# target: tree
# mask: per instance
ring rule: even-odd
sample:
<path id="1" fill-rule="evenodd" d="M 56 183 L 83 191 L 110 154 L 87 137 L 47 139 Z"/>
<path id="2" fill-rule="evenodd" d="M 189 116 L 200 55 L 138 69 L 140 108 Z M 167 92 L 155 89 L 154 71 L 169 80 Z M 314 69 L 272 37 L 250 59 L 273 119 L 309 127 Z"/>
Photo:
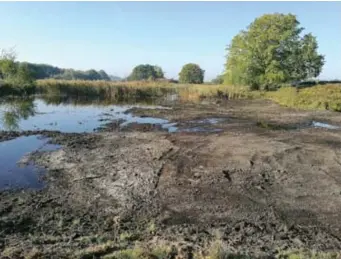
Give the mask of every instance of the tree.
<path id="1" fill-rule="evenodd" d="M 102 81 L 103 80 L 110 81 L 110 77 L 109 76 L 104 70 L 100 70 L 98 73 L 100 76 Z"/>
<path id="2" fill-rule="evenodd" d="M 154 66 L 147 64 L 144 65 L 142 64 L 135 67 L 130 75 L 129 74 L 128 80 L 134 81 L 143 80 L 153 80 L 164 77 L 164 74 L 161 68 L 157 66 Z"/>
<path id="3" fill-rule="evenodd" d="M 191 63 L 189 63 L 183 66 L 181 71 L 179 74 L 179 79 L 180 83 L 200 84 L 203 83 L 204 79 L 204 73 L 205 71 L 200 68 L 199 65 Z"/>
<path id="4" fill-rule="evenodd" d="M 17 73 L 17 77 L 20 82 L 22 82 L 22 84 L 32 84 L 33 82 L 33 74 L 29 67 L 30 66 L 26 63 L 20 63 L 18 66 Z"/>
<path id="5" fill-rule="evenodd" d="M 31 71 L 26 63 L 20 63 L 15 61 L 16 57 L 16 53 L 15 53 L 14 49 L 6 50 L 2 49 L 0 56 L 0 72 L 1 86 L 3 83 L 4 87 L 0 91 L 2 93 L 6 91 L 14 92 L 19 93 L 27 93 L 33 91 L 34 89 L 33 77 Z"/>
<path id="6" fill-rule="evenodd" d="M 260 89 L 267 90 L 278 87 L 284 83 L 303 80 L 309 78 L 318 76 L 321 72 L 324 61 L 324 57 L 317 53 L 318 44 L 315 37 L 310 34 L 300 35 L 304 29 L 300 25 L 295 15 L 274 13 L 261 16 L 248 26 L 247 30 L 242 31 L 233 38 L 231 43 L 227 48 L 228 53 L 225 68 L 224 82 L 228 84 L 243 85 L 248 85 L 254 89 Z"/>
<path id="7" fill-rule="evenodd" d="M 158 66 L 154 66 L 154 70 L 156 74 L 156 78 L 164 78 L 164 73 L 161 67 Z"/>
<path id="8" fill-rule="evenodd" d="M 101 79 L 101 75 L 95 70 L 93 69 L 91 69 L 85 72 L 85 77 L 86 75 L 87 80 L 99 80 Z"/>
<path id="9" fill-rule="evenodd" d="M 224 80 L 223 75 L 219 75 L 211 81 L 213 84 L 223 84 Z"/>
<path id="10" fill-rule="evenodd" d="M 6 49 L 2 49 L 0 55 L 0 75 L 2 79 L 7 79 L 12 78 L 16 75 L 18 66 L 17 65 L 15 61 L 16 57 L 16 54 L 14 50 L 15 49 L 11 49 L 7 50 Z"/>

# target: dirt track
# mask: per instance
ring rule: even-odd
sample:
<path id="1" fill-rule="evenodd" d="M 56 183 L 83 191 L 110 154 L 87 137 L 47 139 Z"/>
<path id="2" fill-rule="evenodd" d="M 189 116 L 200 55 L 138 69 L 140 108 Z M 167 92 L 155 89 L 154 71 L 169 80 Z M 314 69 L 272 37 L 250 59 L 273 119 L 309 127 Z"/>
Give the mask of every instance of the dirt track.
<path id="1" fill-rule="evenodd" d="M 236 101 L 225 104 L 189 105 L 178 106 L 172 110 L 134 110 L 136 114 L 161 117 L 176 121 L 182 127 L 188 127 L 190 121 L 208 118 L 224 118 L 215 125 L 204 125 L 203 128 L 218 128 L 224 131 L 217 133 L 180 132 L 170 134 L 155 128 L 129 128 L 125 131 L 116 131 L 85 134 L 55 134 L 53 141 L 62 144 L 63 148 L 55 152 L 33 154 L 32 159 L 38 164 L 48 169 L 46 189 L 38 192 L 29 191 L 9 193 L 2 193 L 0 204 L 0 239 L 3 249 L 11 249 L 18 254 L 35 248 L 47 256 L 59 258 L 92 245 L 92 238 L 116 242 L 127 241 L 127 247 L 138 240 L 148 243 L 166 242 L 180 244 L 187 244 L 197 250 L 204 248 L 211 242 L 217 239 L 223 240 L 232 252 L 243 251 L 254 256 L 274 256 L 278 250 L 297 248 L 315 249 L 321 251 L 341 251 L 341 131 L 311 128 L 308 123 L 312 120 L 321 120 L 340 125 L 340 114 L 328 112 L 307 112 L 290 110 L 265 101 Z"/>

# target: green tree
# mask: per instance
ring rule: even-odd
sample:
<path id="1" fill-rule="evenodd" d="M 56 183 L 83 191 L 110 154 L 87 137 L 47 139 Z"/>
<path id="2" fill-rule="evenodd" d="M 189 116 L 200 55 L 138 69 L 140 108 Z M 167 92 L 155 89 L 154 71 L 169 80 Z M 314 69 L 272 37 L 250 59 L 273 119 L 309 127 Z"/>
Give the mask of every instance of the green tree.
<path id="1" fill-rule="evenodd" d="M 304 29 L 300 25 L 295 15 L 274 13 L 261 16 L 248 26 L 247 30 L 242 31 L 233 38 L 231 43 L 227 48 L 228 53 L 225 68 L 224 82 L 228 84 L 243 85 L 248 85 L 254 89 L 260 89 L 267 90 L 278 87 L 284 83 L 303 80 L 318 76 L 321 72 L 324 61 L 324 57 L 317 52 L 318 45 L 315 37 L 310 34 L 301 35 Z"/>
<path id="2" fill-rule="evenodd" d="M 163 78 L 164 74 L 161 68 L 157 66 L 154 66 L 147 64 L 144 65 L 142 64 L 135 67 L 130 75 L 129 74 L 128 80 L 134 81 L 145 80 L 154 80 L 159 78 Z"/>
<path id="3" fill-rule="evenodd" d="M 17 72 L 17 65 L 15 61 L 16 57 L 16 53 L 15 53 L 14 49 L 8 49 L 10 50 L 2 49 L 0 55 L 0 74 L 2 79 L 7 79 L 11 78 L 15 76 Z"/>
<path id="4" fill-rule="evenodd" d="M 223 75 L 219 75 L 211 81 L 213 84 L 223 84 L 224 80 Z"/>
<path id="5" fill-rule="evenodd" d="M 16 52 L 12 49 L 8 50 L 1 50 L 0 57 L 0 94 L 24 94 L 33 93 L 34 89 L 34 85 L 33 78 L 31 71 L 26 63 L 21 64 L 21 63 L 15 61 L 16 57 Z"/>
<path id="6" fill-rule="evenodd" d="M 98 73 L 100 76 L 101 80 L 103 80 L 110 81 L 110 77 L 109 76 L 104 70 L 100 70 Z"/>
<path id="7" fill-rule="evenodd" d="M 87 79 L 90 80 L 99 80 L 101 79 L 101 75 L 95 70 L 93 69 L 91 69 L 85 72 L 85 74 Z"/>
<path id="8" fill-rule="evenodd" d="M 154 66 L 154 70 L 156 75 L 156 78 L 164 78 L 164 73 L 161 67 L 157 66 Z"/>
<path id="9" fill-rule="evenodd" d="M 203 83 L 204 79 L 204 73 L 205 71 L 200 68 L 199 65 L 191 63 L 189 63 L 183 66 L 181 71 L 179 74 L 179 82 L 182 83 L 199 84 Z"/>

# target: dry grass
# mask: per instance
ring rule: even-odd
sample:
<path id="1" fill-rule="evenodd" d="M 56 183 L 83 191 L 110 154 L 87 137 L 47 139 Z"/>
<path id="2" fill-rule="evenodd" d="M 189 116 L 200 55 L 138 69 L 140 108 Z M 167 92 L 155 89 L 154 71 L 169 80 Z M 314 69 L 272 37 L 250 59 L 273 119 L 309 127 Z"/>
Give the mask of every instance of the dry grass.
<path id="1" fill-rule="evenodd" d="M 175 92 L 175 88 L 172 84 L 159 82 L 148 81 L 138 82 L 122 82 L 100 81 L 74 80 L 61 80 L 47 79 L 45 80 L 37 80 L 37 91 L 38 93 L 50 95 L 83 96 L 99 97 L 114 100 L 121 100 L 134 98 L 139 99 L 145 99 L 159 97 Z"/>
<path id="2" fill-rule="evenodd" d="M 87 80 L 66 80 L 46 79 L 36 81 L 38 87 L 50 87 L 59 86 L 64 85 L 62 86 L 77 87 L 96 87 L 100 88 L 113 87 L 119 87 L 142 88 L 173 88 L 177 86 L 177 84 L 173 84 L 168 82 L 156 81 L 124 81 L 126 82 L 119 81 L 115 81 L 93 80 L 95 81 Z"/>

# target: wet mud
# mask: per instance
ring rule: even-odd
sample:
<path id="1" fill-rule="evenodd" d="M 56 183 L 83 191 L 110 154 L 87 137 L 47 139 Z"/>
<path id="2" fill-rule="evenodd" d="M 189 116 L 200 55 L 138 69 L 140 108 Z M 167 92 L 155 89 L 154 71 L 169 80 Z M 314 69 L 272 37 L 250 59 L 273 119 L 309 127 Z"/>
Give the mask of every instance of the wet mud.
<path id="1" fill-rule="evenodd" d="M 2 191 L 0 203 L 0 248 L 3 255 L 22 256 L 33 250 L 45 258 L 99 258 L 120 248 L 131 248 L 138 242 L 149 244 L 165 244 L 190 247 L 195 251 L 206 250 L 213 241 L 220 240 L 234 253 L 240 252 L 255 258 L 274 258 L 281 251 L 291 249 L 306 249 L 327 252 L 341 250 L 341 132 L 336 128 L 317 128 L 312 126 L 311 121 L 341 125 L 338 113 L 326 112 L 298 111 L 281 107 L 266 101 L 232 101 L 228 103 L 180 105 L 167 110 L 134 108 L 131 112 L 136 116 L 161 117 L 179 129 L 171 133 L 158 125 L 132 123 L 120 128 L 122 121 L 116 121 L 93 133 L 39 133 L 50 138 L 51 143 L 62 145 L 60 149 L 49 152 L 34 152 L 25 159 L 47 170 L 45 175 L 46 187 L 40 190 Z M 81 256 L 81 252 L 96 245 L 109 243 L 116 244 L 101 252 Z M 207 129 L 200 131 L 185 131 L 197 127 Z M 15 137 L 8 133 L 3 139 Z"/>

